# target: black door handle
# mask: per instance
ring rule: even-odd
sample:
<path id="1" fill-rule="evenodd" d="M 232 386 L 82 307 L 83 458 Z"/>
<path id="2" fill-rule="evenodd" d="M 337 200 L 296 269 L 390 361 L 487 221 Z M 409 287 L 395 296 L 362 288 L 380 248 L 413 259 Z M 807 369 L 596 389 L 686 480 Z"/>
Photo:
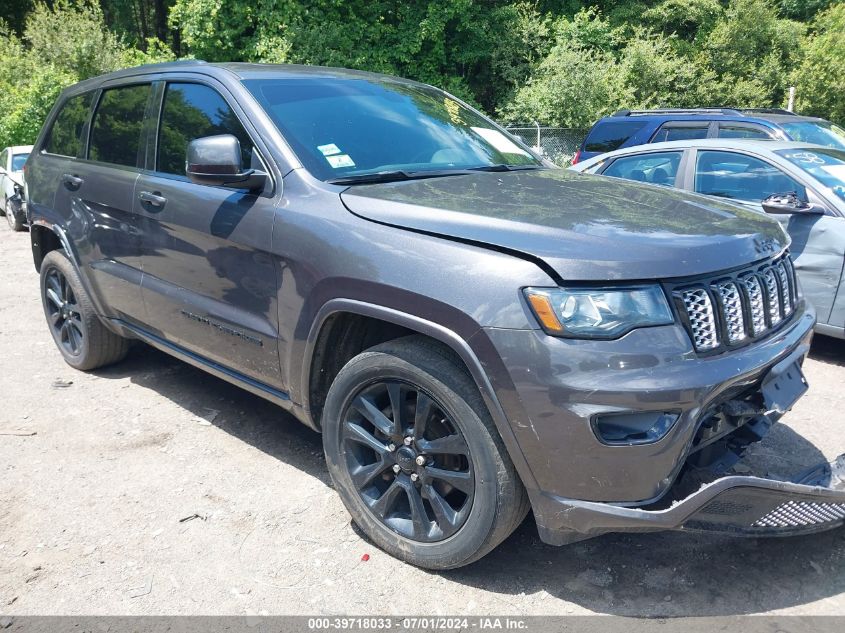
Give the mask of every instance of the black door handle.
<path id="1" fill-rule="evenodd" d="M 158 192 L 141 191 L 138 196 L 141 201 L 155 207 L 163 207 L 167 200 L 165 197 L 161 196 Z"/>
<path id="2" fill-rule="evenodd" d="M 83 179 L 77 176 L 70 174 L 63 174 L 62 179 L 63 184 L 69 189 L 73 190 L 77 189 L 84 183 Z"/>

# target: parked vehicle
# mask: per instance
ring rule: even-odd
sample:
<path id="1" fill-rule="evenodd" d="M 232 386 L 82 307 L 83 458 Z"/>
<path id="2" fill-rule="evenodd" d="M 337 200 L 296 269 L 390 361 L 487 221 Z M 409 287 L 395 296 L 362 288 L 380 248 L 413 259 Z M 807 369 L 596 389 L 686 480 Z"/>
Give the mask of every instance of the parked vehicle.
<path id="1" fill-rule="evenodd" d="M 652 143 L 711 138 L 733 139 L 792 140 L 845 150 L 845 129 L 824 119 L 797 115 L 787 110 L 772 109 L 697 108 L 692 109 L 620 110 L 611 116 L 605 117 L 594 124 L 575 156 L 573 164 L 614 150 Z"/>
<path id="2" fill-rule="evenodd" d="M 845 339 L 845 282 L 842 277 L 845 260 L 845 150 L 794 142 L 729 139 L 709 139 L 695 141 L 680 141 L 635 147 L 608 153 L 578 164 L 573 170 L 665 185 L 731 200 L 757 211 L 771 213 L 782 223 L 792 239 L 791 254 L 806 295 L 818 312 L 817 332 Z M 780 200 L 789 194 L 795 194 L 791 200 Z"/>
<path id="3" fill-rule="evenodd" d="M 25 228 L 26 218 L 25 187 L 23 167 L 33 146 L 10 146 L 0 152 L 0 199 L 2 199 L 2 212 L 6 217 L 11 228 L 15 231 L 21 231 Z"/>
<path id="4" fill-rule="evenodd" d="M 845 491 L 823 487 L 823 474 L 794 483 L 736 476 L 717 478 L 807 390 L 800 367 L 809 348 L 815 316 L 795 280 L 785 234 L 777 222 L 747 209 L 666 189 L 576 174 L 550 167 L 488 119 L 447 93 L 419 83 L 361 72 L 308 67 L 188 62 L 134 68 L 88 80 L 65 90 L 48 118 L 27 166 L 33 250 L 47 323 L 59 350 L 70 365 L 86 371 L 123 359 L 130 337 L 139 339 L 282 406 L 322 435 L 329 473 L 352 518 L 378 547 L 417 566 L 441 569 L 466 565 L 492 550 L 533 510 L 542 540 L 560 545 L 608 532 L 696 528 L 748 534 L 810 533 L 843 523 Z M 705 471 L 716 481 L 700 490 L 683 488 Z M 813 508 L 831 508 L 821 521 Z"/>

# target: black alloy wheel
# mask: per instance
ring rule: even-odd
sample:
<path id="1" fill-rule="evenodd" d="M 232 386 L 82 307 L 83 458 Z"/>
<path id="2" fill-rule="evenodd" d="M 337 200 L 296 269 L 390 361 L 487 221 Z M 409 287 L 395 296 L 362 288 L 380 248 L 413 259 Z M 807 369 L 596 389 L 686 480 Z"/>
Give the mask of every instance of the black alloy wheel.
<path id="1" fill-rule="evenodd" d="M 81 311 L 74 292 L 65 275 L 56 268 L 52 268 L 46 275 L 46 290 L 48 323 L 54 334 L 56 340 L 71 356 L 77 356 L 82 353 L 85 336 L 85 327 Z"/>
<path id="2" fill-rule="evenodd" d="M 435 542 L 448 538 L 461 529 L 470 513 L 475 491 L 475 481 L 470 450 L 460 430 L 444 407 L 431 395 L 411 384 L 397 380 L 384 380 L 369 384 L 352 398 L 342 416 L 343 423 L 341 432 L 347 468 L 353 483 L 365 505 L 379 521 L 398 534 L 417 542 Z"/>

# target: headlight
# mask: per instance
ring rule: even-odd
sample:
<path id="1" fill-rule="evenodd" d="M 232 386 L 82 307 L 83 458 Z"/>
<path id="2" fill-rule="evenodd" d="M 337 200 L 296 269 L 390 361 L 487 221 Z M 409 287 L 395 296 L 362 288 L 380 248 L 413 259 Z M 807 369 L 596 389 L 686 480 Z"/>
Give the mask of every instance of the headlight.
<path id="1" fill-rule="evenodd" d="M 670 324 L 675 321 L 663 290 L 657 285 L 644 286 L 616 288 L 528 288 L 524 291 L 527 299 L 543 328 L 548 334 L 578 338 L 616 338 L 635 328 Z"/>

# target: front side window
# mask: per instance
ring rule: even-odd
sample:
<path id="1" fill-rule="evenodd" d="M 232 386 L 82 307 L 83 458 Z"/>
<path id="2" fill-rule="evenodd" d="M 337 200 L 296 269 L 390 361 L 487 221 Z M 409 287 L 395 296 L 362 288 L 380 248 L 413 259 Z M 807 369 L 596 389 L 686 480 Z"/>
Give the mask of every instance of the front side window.
<path id="1" fill-rule="evenodd" d="M 243 166 L 249 167 L 253 148 L 251 140 L 232 109 L 218 92 L 205 85 L 190 83 L 171 83 L 167 85 L 159 130 L 157 165 L 156 170 L 163 173 L 184 175 L 188 143 L 194 139 L 210 136 L 226 134 L 234 135 L 240 142 Z"/>
<path id="2" fill-rule="evenodd" d="M 709 126 L 709 124 L 698 126 L 678 126 L 664 125 L 656 134 L 652 141 L 653 143 L 660 142 L 701 139 L 707 138 Z"/>
<path id="3" fill-rule="evenodd" d="M 48 153 L 70 157 L 79 157 L 82 152 L 82 132 L 87 120 L 93 96 L 93 93 L 86 93 L 69 98 L 61 108 L 52 125 L 43 149 Z"/>
<path id="4" fill-rule="evenodd" d="M 716 151 L 698 151 L 695 173 L 695 191 L 704 194 L 751 202 L 759 202 L 771 195 L 778 193 L 795 192 L 802 199 L 806 199 L 806 190 L 802 185 L 773 165 L 758 158 L 734 152 Z"/>
<path id="5" fill-rule="evenodd" d="M 13 155 L 11 165 L 11 171 L 21 171 L 30 153 L 21 153 Z"/>
<path id="6" fill-rule="evenodd" d="M 647 124 L 643 121 L 622 120 L 620 121 L 605 121 L 595 125 L 589 134 L 585 142 L 585 151 L 603 153 L 615 150 L 619 148 L 635 134 Z"/>
<path id="7" fill-rule="evenodd" d="M 101 162 L 133 167 L 138 165 L 144 116 L 151 88 L 151 84 L 144 84 L 108 89 L 103 92 L 94 116 L 90 137 L 89 159 Z"/>
<path id="8" fill-rule="evenodd" d="M 306 168 L 317 178 L 327 180 L 388 172 L 421 172 L 509 166 L 539 167 L 543 164 L 491 122 L 458 102 L 442 91 L 425 86 L 386 79 L 313 77 L 245 80 L 245 84 L 271 118 Z"/>
<path id="9" fill-rule="evenodd" d="M 604 175 L 673 187 L 683 152 L 677 152 L 659 152 L 620 157 L 613 161 L 602 174 Z"/>
<path id="10" fill-rule="evenodd" d="M 845 202 L 845 150 L 812 148 L 803 148 L 779 150 L 775 152 L 811 175 L 835 193 L 841 199 Z"/>
<path id="11" fill-rule="evenodd" d="M 741 138 L 752 139 L 771 140 L 772 138 L 769 133 L 762 129 L 753 127 L 743 126 L 736 126 L 720 125 L 719 134 L 719 138 Z"/>
<path id="12" fill-rule="evenodd" d="M 826 121 L 808 121 L 804 120 L 800 121 L 780 123 L 792 140 L 820 145 L 838 149 L 845 149 L 845 129 L 830 122 Z"/>

